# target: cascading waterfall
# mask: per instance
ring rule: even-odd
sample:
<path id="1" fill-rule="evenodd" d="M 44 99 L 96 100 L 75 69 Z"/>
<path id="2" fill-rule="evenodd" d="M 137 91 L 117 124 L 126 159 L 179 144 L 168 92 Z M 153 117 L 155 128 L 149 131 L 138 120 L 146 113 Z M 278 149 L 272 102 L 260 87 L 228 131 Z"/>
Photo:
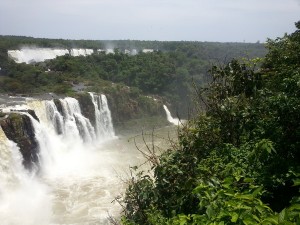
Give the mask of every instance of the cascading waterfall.
<path id="1" fill-rule="evenodd" d="M 94 53 L 94 49 L 73 49 L 69 50 L 67 49 L 63 49 L 43 48 L 25 47 L 19 50 L 8 50 L 8 56 L 13 59 L 16 63 L 24 63 L 28 64 L 34 62 L 43 62 L 43 61 L 56 58 L 58 56 L 68 55 L 75 56 L 85 56 L 90 55 Z"/>
<path id="2" fill-rule="evenodd" d="M 77 100 L 73 98 L 68 97 L 60 100 L 62 105 L 63 111 L 63 113 L 65 117 L 65 126 L 66 134 L 71 134 L 74 138 L 78 138 L 79 134 L 84 142 L 90 142 L 96 138 L 95 130 L 88 119 L 84 117 L 81 113 L 81 110 L 79 104 Z"/>
<path id="3" fill-rule="evenodd" d="M 50 100 L 52 101 L 46 101 L 45 104 L 46 108 L 46 112 L 47 118 L 50 123 L 50 125 L 52 125 L 54 130 L 55 130 L 57 134 L 63 134 L 65 133 L 64 126 L 64 121 L 63 117 L 59 112 L 54 102 L 54 101 Z"/>
<path id="4" fill-rule="evenodd" d="M 32 101 L 28 103 L 29 107 L 35 111 L 41 123 L 40 124 L 31 117 L 33 125 L 36 125 L 35 129 L 39 131 L 38 134 L 41 134 L 41 130 L 46 130 L 45 135 L 47 134 L 58 139 L 63 139 L 66 144 L 68 142 L 73 143 L 75 139 L 77 144 L 87 143 L 88 144 L 111 139 L 115 137 L 110 111 L 108 107 L 106 96 L 104 95 L 96 96 L 98 95 L 91 94 L 95 109 L 96 126 L 94 128 L 88 118 L 86 118 L 82 115 L 79 103 L 75 98 L 67 97 L 63 99 L 59 99 L 61 106 L 61 113 L 58 109 L 53 100 L 37 101 Z M 48 140 L 49 143 L 54 141 L 44 137 L 37 141 L 43 143 L 43 140 Z M 52 144 L 46 143 L 43 148 L 47 149 Z M 44 128 L 40 128 L 41 125 Z M 52 149 L 47 151 L 53 151 Z"/>
<path id="5" fill-rule="evenodd" d="M 107 99 L 105 95 L 101 94 L 100 96 L 96 95 L 95 94 L 90 92 L 91 97 L 95 107 L 96 127 L 97 136 L 100 137 L 110 138 L 115 136 L 114 130 L 112 124 L 111 113 L 109 109 Z"/>
<path id="6" fill-rule="evenodd" d="M 163 105 L 165 111 L 167 116 L 167 120 L 171 123 L 175 125 L 179 125 L 183 122 L 181 121 L 177 118 L 173 118 L 169 110 L 166 105 Z"/>
<path id="7" fill-rule="evenodd" d="M 43 61 L 56 58 L 58 56 L 62 56 L 66 54 L 70 55 L 69 54 L 69 50 L 67 49 L 60 49 L 42 48 L 23 48 L 19 50 L 8 50 L 8 56 L 13 59 L 16 63 L 24 63 L 28 64 L 32 62 L 43 62 Z"/>
<path id="8" fill-rule="evenodd" d="M 114 197 L 118 195 L 123 188 L 122 181 L 116 176 L 116 170 L 121 168 L 118 173 L 122 173 L 124 168 L 128 168 L 129 162 L 140 162 L 135 150 L 130 151 L 126 147 L 127 141 L 121 142 L 121 138 L 116 140 L 111 115 L 105 95 L 90 94 L 95 110 L 95 120 L 92 124 L 89 119 L 83 116 L 79 102 L 74 98 L 67 97 L 63 99 L 49 100 L 38 100 L 30 99 L 22 109 L 33 109 L 39 121 L 27 112 L 18 112 L 29 117 L 34 131 L 34 136 L 38 144 L 38 170 L 29 172 L 25 169 L 22 163 L 22 156 L 18 147 L 15 143 L 7 139 L 0 126 L 0 223 L 6 225 L 20 224 L 24 225 L 101 224 L 108 224 L 107 220 L 108 212 L 112 215 L 118 215 L 121 210 L 119 206 L 111 203 Z"/>

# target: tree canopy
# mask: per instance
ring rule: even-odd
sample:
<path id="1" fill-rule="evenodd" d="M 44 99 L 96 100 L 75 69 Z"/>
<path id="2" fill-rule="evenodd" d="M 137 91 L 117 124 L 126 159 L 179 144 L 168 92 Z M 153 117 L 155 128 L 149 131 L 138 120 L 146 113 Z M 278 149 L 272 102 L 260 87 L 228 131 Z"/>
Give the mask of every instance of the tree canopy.
<path id="1" fill-rule="evenodd" d="M 178 145 L 158 156 L 153 155 L 148 159 L 152 163 L 153 177 L 142 171 L 137 172 L 136 177 L 131 180 L 123 200 L 124 208 L 123 224 L 243 224 L 300 224 L 300 195 L 299 191 L 300 177 L 300 99 L 299 91 L 300 77 L 300 26 L 298 21 L 295 33 L 273 40 L 269 40 L 267 46 L 269 50 L 265 58 L 241 62 L 234 60 L 222 66 L 213 66 L 210 71 L 209 84 L 197 90 L 198 107 L 198 116 L 194 119 L 189 121 L 180 131 Z"/>
<path id="2" fill-rule="evenodd" d="M 133 41 L 129 40 L 119 41 L 100 41 L 49 39 L 39 39 L 27 37 L 5 36 L 0 36 L 0 92 L 15 94 L 53 92 L 60 94 L 74 94 L 73 83 L 83 83 L 90 91 L 108 90 L 114 87 L 113 83 L 129 87 L 144 95 L 157 95 L 163 97 L 174 106 L 173 110 L 185 116 L 191 103 L 192 81 L 201 84 L 207 82 L 207 73 L 213 62 L 225 63 L 234 57 L 256 57 L 265 55 L 265 47 L 261 44 L 234 43 L 184 42 Z M 7 49 L 18 49 L 24 46 L 52 47 L 61 48 L 91 48 L 96 51 L 93 55 L 74 57 L 67 55 L 43 62 L 30 64 L 18 64 L 7 57 Z M 146 53 L 140 52 L 135 55 L 124 54 L 124 49 L 136 49 L 140 51 L 146 48 L 150 48 L 156 51 Z M 115 46 L 115 54 L 106 54 L 95 50 L 105 48 L 107 46 Z"/>

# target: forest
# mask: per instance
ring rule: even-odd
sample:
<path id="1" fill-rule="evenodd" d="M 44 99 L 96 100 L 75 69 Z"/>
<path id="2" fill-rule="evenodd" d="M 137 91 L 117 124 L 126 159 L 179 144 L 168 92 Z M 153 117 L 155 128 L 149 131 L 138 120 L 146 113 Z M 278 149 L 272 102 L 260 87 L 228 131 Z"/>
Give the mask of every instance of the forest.
<path id="1" fill-rule="evenodd" d="M 144 154 L 151 165 L 151 171 L 141 171 L 136 166 L 132 168 L 134 176 L 129 181 L 129 186 L 124 197 L 116 200 L 123 205 L 124 213 L 121 223 L 126 225 L 145 224 L 207 224 L 211 225 L 234 224 L 242 224 L 246 225 L 255 224 L 280 224 L 293 225 L 300 224 L 300 195 L 299 190 L 300 178 L 300 46 L 300 20 L 296 25 L 296 32 L 273 40 L 268 40 L 267 46 L 268 52 L 264 58 L 246 61 L 232 60 L 224 65 L 216 65 L 210 68 L 208 83 L 197 89 L 197 117 L 192 119 L 179 130 L 179 142 L 161 155 L 156 155 L 150 145 Z"/>
<path id="2" fill-rule="evenodd" d="M 252 59 L 258 57 L 262 57 L 267 53 L 263 44 L 255 43 L 224 43 L 202 42 L 177 42 L 143 41 L 126 40 L 114 41 L 69 40 L 57 39 L 43 39 L 27 37 L 9 36 L 0 36 L 0 92 L 14 94 L 38 94 L 48 92 L 66 95 L 71 95 L 75 92 L 72 87 L 77 84 L 84 84 L 86 91 L 104 92 L 108 94 L 128 86 L 132 96 L 147 95 L 158 96 L 173 105 L 173 110 L 186 116 L 192 102 L 193 84 L 201 85 L 207 82 L 207 72 L 214 63 L 223 64 L 234 58 Z M 7 50 L 20 49 L 24 46 L 55 48 L 89 48 L 94 49 L 97 53 L 87 56 L 72 57 L 68 55 L 58 57 L 54 59 L 39 63 L 27 64 L 18 64 L 7 57 Z M 98 52 L 96 49 L 114 48 L 114 54 L 105 54 L 105 52 Z M 135 55 L 124 54 L 125 49 L 136 49 L 139 53 Z M 156 51 L 149 53 L 140 52 L 146 47 Z"/>

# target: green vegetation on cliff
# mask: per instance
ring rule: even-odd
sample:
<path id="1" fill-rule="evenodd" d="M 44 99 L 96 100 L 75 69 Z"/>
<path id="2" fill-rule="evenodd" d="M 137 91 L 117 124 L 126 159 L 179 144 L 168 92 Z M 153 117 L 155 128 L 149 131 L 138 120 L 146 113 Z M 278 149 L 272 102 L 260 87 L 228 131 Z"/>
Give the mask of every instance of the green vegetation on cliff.
<path id="1" fill-rule="evenodd" d="M 124 206 L 124 215 L 121 223 L 128 225 L 141 224 L 145 225 L 150 224 L 214 224 L 218 225 L 231 224 L 242 224 L 246 225 L 255 224 L 278 224 L 295 225 L 300 223 L 300 195 L 299 191 L 300 179 L 300 69 L 300 21 L 294 33 L 275 40 L 269 40 L 267 45 L 269 52 L 263 60 L 260 69 L 256 68 L 257 60 L 252 60 L 244 63 L 234 60 L 223 66 L 214 66 L 210 71 L 210 82 L 204 87 L 198 90 L 199 115 L 180 130 L 178 146 L 165 152 L 160 156 L 153 155 L 151 159 L 152 164 L 153 176 L 143 172 L 137 172 L 136 176 L 131 179 L 123 200 Z"/>
<path id="2" fill-rule="evenodd" d="M 130 87 L 131 95 L 154 95 L 164 97 L 174 106 L 173 110 L 186 113 L 191 103 L 191 85 L 192 81 L 199 83 L 207 82 L 207 72 L 211 66 L 212 62 L 225 62 L 234 58 L 248 57 L 252 58 L 262 56 L 266 53 L 263 44 L 231 43 L 187 42 L 130 41 L 84 41 L 38 39 L 27 37 L 0 36 L 0 92 L 15 94 L 28 93 L 30 94 L 48 92 L 71 95 L 75 92 L 76 85 L 84 84 L 83 89 L 92 91 L 101 92 L 112 89 L 117 90 L 117 86 Z M 29 65 L 23 64 L 17 64 L 7 57 L 7 49 L 19 49 L 23 46 L 54 47 L 59 48 L 91 48 L 98 52 L 88 56 L 71 57 L 67 55 L 48 61 Z M 140 51 L 146 48 L 157 50 L 151 53 L 140 53 L 136 55 L 123 54 L 125 49 L 136 49 Z M 104 48 L 108 46 L 115 46 L 115 54 L 106 54 L 95 50 Z"/>

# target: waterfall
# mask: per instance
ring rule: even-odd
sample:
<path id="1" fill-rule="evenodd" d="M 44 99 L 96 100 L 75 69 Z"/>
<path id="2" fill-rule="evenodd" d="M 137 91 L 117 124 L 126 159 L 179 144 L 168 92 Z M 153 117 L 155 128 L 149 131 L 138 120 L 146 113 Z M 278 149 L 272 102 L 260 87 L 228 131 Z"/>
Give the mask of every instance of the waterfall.
<path id="1" fill-rule="evenodd" d="M 34 62 L 43 62 L 43 61 L 56 58 L 58 56 L 68 55 L 75 56 L 85 56 L 93 54 L 94 50 L 92 49 L 71 49 L 70 51 L 67 49 L 42 48 L 26 47 L 19 50 L 8 50 L 8 56 L 13 59 L 16 63 L 24 63 L 28 64 Z"/>
<path id="2" fill-rule="evenodd" d="M 166 105 L 163 105 L 163 107 L 165 111 L 167 116 L 167 120 L 171 123 L 175 125 L 180 125 L 181 121 L 177 118 L 173 118 L 169 110 Z"/>
<path id="3" fill-rule="evenodd" d="M 63 99 L 59 99 L 61 107 L 61 111 L 59 111 L 56 105 L 53 100 L 39 101 L 33 101 L 28 104 L 30 108 L 34 110 L 39 118 L 40 118 L 41 122 L 45 124 L 46 129 L 50 130 L 58 135 L 62 135 L 64 139 L 71 140 L 71 139 L 79 141 L 86 143 L 91 143 L 95 141 L 100 141 L 100 142 L 111 139 L 115 137 L 111 116 L 111 113 L 109 109 L 106 96 L 102 94 L 98 96 L 97 94 L 90 93 L 94 106 L 96 122 L 95 126 L 92 125 L 89 119 L 83 116 L 80 107 L 79 102 L 75 98 L 67 97 Z"/>
<path id="4" fill-rule="evenodd" d="M 1 188 L 6 185 L 10 185 L 12 183 L 16 182 L 17 180 L 16 174 L 20 171 L 24 170 L 23 166 L 22 165 L 22 158 L 21 154 L 18 150 L 18 148 L 16 144 L 6 138 L 5 134 L 0 125 L 0 159 L 1 157 L 0 164 L 0 188 Z M 0 194 L 1 196 L 1 191 Z"/>
<path id="5" fill-rule="evenodd" d="M 31 124 L 35 139 L 38 144 L 36 153 L 38 161 L 32 171 L 26 170 L 23 165 L 23 157 L 17 144 L 8 140 L 0 125 L 0 218 L 1 224 L 44 225 L 55 224 L 59 225 L 66 224 L 92 224 L 105 223 L 108 211 L 117 216 L 120 209 L 115 205 L 111 204 L 113 197 L 117 195 L 122 187 L 119 180 L 116 176 L 115 170 L 122 162 L 126 168 L 128 160 L 134 158 L 136 153 L 129 155 L 127 151 L 120 151 L 121 144 L 117 144 L 107 141 L 115 137 L 111 116 L 106 96 L 89 93 L 93 103 L 91 112 L 95 111 L 95 120 L 91 123 L 89 118 L 85 117 L 78 101 L 74 98 L 67 97 L 62 99 L 46 100 L 28 99 L 21 111 L 13 111 L 26 117 Z M 28 113 L 27 109 L 33 110 L 38 118 Z M 3 120 L 11 118 L 2 117 Z"/>
<path id="6" fill-rule="evenodd" d="M 99 137 L 110 138 L 115 137 L 111 115 L 111 113 L 109 109 L 107 99 L 105 95 L 101 94 L 100 96 L 96 95 L 95 94 L 90 92 L 91 93 L 89 93 L 92 99 L 95 108 L 96 128 L 97 136 Z"/>
<path id="7" fill-rule="evenodd" d="M 94 50 L 92 49 L 71 49 L 70 52 L 71 56 L 85 56 L 93 54 Z"/>
<path id="8" fill-rule="evenodd" d="M 52 125 L 55 130 L 57 134 L 61 134 L 65 133 L 64 126 L 63 116 L 60 114 L 53 100 L 49 101 L 47 101 L 45 102 L 46 106 L 46 113 L 48 121 L 52 122 L 49 124 Z"/>
<path id="9" fill-rule="evenodd" d="M 23 48 L 20 50 L 8 50 L 8 56 L 13 59 L 16 63 L 24 63 L 28 64 L 32 62 L 43 62 L 43 61 L 56 58 L 58 56 L 62 56 L 66 54 L 69 54 L 69 50 L 65 49 L 61 49 L 41 48 Z"/>
<path id="10" fill-rule="evenodd" d="M 45 185 L 41 183 L 27 171 L 24 168 L 22 164 L 22 157 L 16 144 L 13 142 L 7 139 L 1 127 L 0 128 L 0 201 L 0 218 L 1 224 L 12 224 L 33 225 L 35 224 L 48 225 L 50 220 L 51 212 L 51 196 L 49 196 L 48 189 Z"/>
<path id="11" fill-rule="evenodd" d="M 73 136 L 74 138 L 78 138 L 78 134 L 79 134 L 83 141 L 86 142 L 90 142 L 95 139 L 96 136 L 94 127 L 91 124 L 89 120 L 82 115 L 81 110 L 79 104 L 77 100 L 73 98 L 68 97 L 64 99 L 59 100 L 61 101 L 63 113 L 65 117 L 65 126 L 66 134 L 69 135 L 69 134 Z"/>

